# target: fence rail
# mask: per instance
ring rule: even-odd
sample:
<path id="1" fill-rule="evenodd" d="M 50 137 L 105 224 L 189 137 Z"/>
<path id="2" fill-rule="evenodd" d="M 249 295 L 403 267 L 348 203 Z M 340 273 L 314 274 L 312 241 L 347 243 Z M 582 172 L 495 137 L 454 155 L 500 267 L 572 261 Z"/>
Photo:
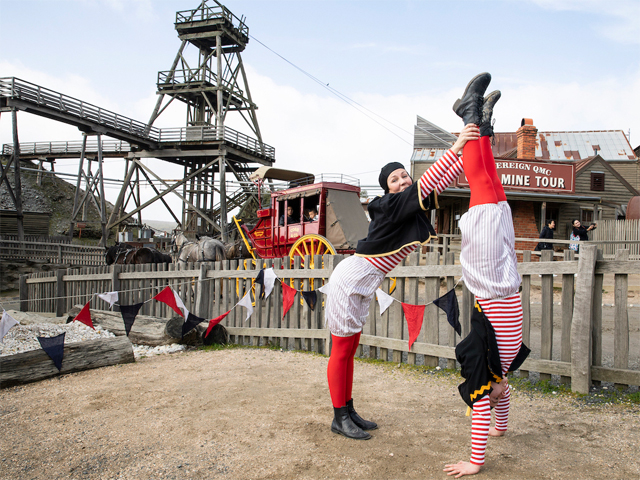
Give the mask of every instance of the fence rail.
<path id="1" fill-rule="evenodd" d="M 21 277 L 20 308 L 25 311 L 50 312 L 62 315 L 75 305 L 84 304 L 93 298 L 92 309 L 107 309 L 107 304 L 93 295 L 101 292 L 118 291 L 121 305 L 146 302 L 168 284 L 178 293 L 189 310 L 202 318 L 210 319 L 232 310 L 222 323 L 228 328 L 233 342 L 252 345 L 278 341 L 284 347 L 328 353 L 328 333 L 323 327 L 323 301 L 319 299 L 313 311 L 297 297 L 292 309 L 282 318 L 282 289 L 276 288 L 267 300 L 255 299 L 255 312 L 245 323 L 245 310 L 233 306 L 250 290 L 255 295 L 253 280 L 261 268 L 273 267 L 281 279 L 300 291 L 317 290 L 345 256 L 315 257 L 315 265 L 325 264 L 323 269 L 313 270 L 300 268 L 300 257 L 290 270 L 288 258 L 244 262 L 232 261 L 179 265 L 151 265 L 72 268 Z M 629 327 L 628 276 L 640 274 L 640 261 L 628 261 L 628 251 L 619 251 L 617 260 L 596 260 L 596 247 L 588 246 L 578 261 L 572 251 L 567 251 L 563 262 L 553 262 L 551 251 L 542 252 L 541 262 L 530 262 L 530 252 L 526 252 L 517 269 L 522 276 L 523 340 L 534 351 L 521 370 L 522 376 L 537 371 L 543 379 L 555 374 L 579 392 L 593 380 L 640 386 L 640 370 L 638 352 L 629 350 L 629 338 L 639 333 Z M 397 362 L 418 363 L 436 367 L 442 359 L 450 368 L 455 368 L 455 345 L 459 340 L 436 305 L 427 305 L 422 330 L 412 349 L 408 350 L 408 331 L 400 303 L 396 302 L 381 316 L 377 302 L 372 301 L 369 319 L 364 329 L 358 354 Z M 451 251 L 443 257 L 435 251 L 424 255 L 412 254 L 383 281 L 382 290 L 389 291 L 391 277 L 395 278 L 397 287 L 391 295 L 400 302 L 425 305 L 453 287 L 462 272 Z M 459 299 L 463 337 L 470 332 L 470 317 L 474 302 L 473 296 L 462 283 L 456 292 Z M 604 275 L 615 275 L 615 304 L 612 312 L 603 313 L 602 288 Z M 143 306 L 140 314 L 168 318 L 174 313 L 165 304 L 152 300 Z M 562 286 L 562 301 L 558 312 L 553 301 L 554 277 Z M 540 285 L 541 303 L 532 302 L 532 293 Z M 603 344 L 615 346 L 603 355 Z M 603 328 L 603 315 L 608 317 Z"/>
<path id="2" fill-rule="evenodd" d="M 16 240 L 12 240 L 0 239 L 0 259 L 9 260 L 19 260 L 42 261 L 55 264 L 80 266 L 83 265 L 104 265 L 104 257 L 105 251 L 103 247 L 98 247 L 75 245 L 68 243 L 52 243 L 40 241 L 28 241 L 20 242 Z"/>

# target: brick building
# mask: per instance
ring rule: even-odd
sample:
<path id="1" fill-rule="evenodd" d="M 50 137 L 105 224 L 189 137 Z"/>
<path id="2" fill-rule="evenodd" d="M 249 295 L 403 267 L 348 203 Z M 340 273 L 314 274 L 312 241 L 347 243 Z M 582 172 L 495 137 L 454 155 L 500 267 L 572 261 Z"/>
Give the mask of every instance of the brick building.
<path id="1" fill-rule="evenodd" d="M 555 239 L 569 239 L 572 219 L 579 219 L 584 223 L 597 222 L 598 220 L 624 218 L 626 206 L 631 197 L 640 195 L 640 164 L 637 155 L 621 130 L 570 132 L 539 132 L 531 119 L 523 119 L 517 132 L 495 133 L 493 149 L 497 170 L 512 210 L 516 237 L 536 238 L 548 218 L 556 221 Z M 411 175 L 416 179 L 456 141 L 456 136 L 418 116 L 414 132 L 414 149 L 411 161 Z M 439 201 L 441 207 L 435 220 L 438 233 L 459 233 L 458 222 L 461 215 L 468 210 L 470 191 L 463 173 L 455 183 L 441 194 Z M 534 249 L 536 242 L 519 242 L 515 249 Z"/>

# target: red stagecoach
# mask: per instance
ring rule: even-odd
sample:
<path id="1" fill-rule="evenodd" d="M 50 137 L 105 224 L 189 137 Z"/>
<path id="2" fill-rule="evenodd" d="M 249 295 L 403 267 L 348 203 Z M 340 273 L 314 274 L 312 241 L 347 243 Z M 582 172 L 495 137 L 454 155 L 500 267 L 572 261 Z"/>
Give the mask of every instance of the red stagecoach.
<path id="1" fill-rule="evenodd" d="M 234 218 L 246 243 L 254 258 L 272 258 L 289 256 L 292 264 L 295 256 L 311 255 L 309 262 L 313 262 L 313 255 L 344 253 L 354 253 L 358 240 L 366 237 L 368 229 L 368 221 L 360 201 L 359 180 L 343 175 L 320 177 L 318 182 L 312 174 L 280 169 L 265 166 L 260 168 L 249 177 L 256 183 L 260 192 L 265 185 L 265 180 L 271 182 L 275 180 L 288 182 L 289 188 L 270 192 L 270 203 L 268 207 L 262 206 L 257 212 L 258 222 L 252 227 L 242 224 Z M 310 210 L 317 210 L 317 215 L 314 221 L 310 219 Z M 304 267 L 314 268 L 313 264 Z"/>

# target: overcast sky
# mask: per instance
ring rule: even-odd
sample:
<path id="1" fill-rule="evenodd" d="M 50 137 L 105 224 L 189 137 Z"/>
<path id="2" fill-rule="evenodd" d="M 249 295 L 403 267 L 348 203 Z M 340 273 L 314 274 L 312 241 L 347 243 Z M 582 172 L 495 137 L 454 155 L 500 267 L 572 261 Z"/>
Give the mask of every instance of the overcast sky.
<path id="1" fill-rule="evenodd" d="M 503 95 L 495 110 L 496 131 L 516 131 L 523 117 L 532 118 L 540 131 L 619 130 L 629 133 L 632 147 L 640 145 L 640 2 L 636 0 L 399 1 L 229 0 L 221 2 L 237 16 L 245 16 L 251 38 L 243 57 L 264 141 L 276 149 L 276 166 L 319 173 L 344 173 L 360 178 L 363 185 L 375 184 L 380 166 L 389 161 L 400 161 L 409 167 L 416 116 L 420 116 L 450 131 L 459 131 L 461 123 L 450 108 L 472 76 L 486 70 L 494 77 L 489 89 L 500 89 Z M 197 7 L 200 0 L 0 0 L 0 76 L 19 78 L 146 122 L 156 101 L 156 72 L 169 69 L 180 45 L 174 26 L 175 12 Z M 20 142 L 82 139 L 78 129 L 21 112 L 18 116 Z M 176 108 L 161 115 L 155 124 L 160 127 L 185 127 L 184 110 Z M 181 178 L 181 170 L 150 159 L 146 162 L 164 178 Z M 124 178 L 124 161 L 107 160 L 105 177 Z M 11 143 L 11 118 L 7 113 L 0 118 L 0 143 Z M 160 202 L 143 213 L 146 219 L 167 219 Z M 77 173 L 77 161 L 59 160 L 55 169 Z M 331 88 L 362 106 L 357 109 L 338 97 Z M 118 188 L 107 188 L 106 197 L 114 203 Z M 239 128 L 229 116 L 229 126 Z M 197 52 L 192 46 L 187 55 Z"/>

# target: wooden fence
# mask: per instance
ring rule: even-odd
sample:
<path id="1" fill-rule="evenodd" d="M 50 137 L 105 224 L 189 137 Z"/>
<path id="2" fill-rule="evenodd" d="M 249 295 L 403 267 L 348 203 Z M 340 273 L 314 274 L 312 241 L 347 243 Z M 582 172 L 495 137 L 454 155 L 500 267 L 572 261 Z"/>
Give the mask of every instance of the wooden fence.
<path id="1" fill-rule="evenodd" d="M 85 246 L 66 243 L 55 243 L 36 241 L 28 241 L 20 242 L 16 240 L 10 240 L 2 239 L 0 242 L 0 259 L 9 260 L 16 260 L 43 261 L 49 263 L 65 265 L 104 265 L 105 261 L 104 257 L 105 251 L 104 247 Z"/>
<path id="2" fill-rule="evenodd" d="M 168 284 L 178 293 L 189 310 L 202 318 L 210 319 L 232 310 L 223 322 L 235 343 L 255 345 L 277 342 L 284 348 L 306 349 L 327 354 L 329 334 L 323 327 L 323 307 L 321 297 L 314 312 L 297 296 L 292 309 L 282 319 L 282 292 L 278 285 L 266 300 L 255 298 L 255 313 L 245 322 L 245 310 L 240 307 L 231 310 L 250 288 L 260 268 L 273 267 L 280 278 L 299 290 L 317 290 L 344 256 L 315 257 L 315 265 L 324 265 L 323 269 L 315 270 L 300 268 L 301 258 L 290 270 L 288 258 L 270 260 L 174 265 L 147 265 L 74 268 L 20 277 L 20 309 L 24 311 L 65 313 L 75 305 L 81 305 L 93 298 L 92 309 L 106 309 L 108 304 L 92 294 L 118 290 L 121 304 L 126 305 L 147 301 Z M 542 252 L 541 262 L 530 262 L 530 252 L 525 252 L 524 262 L 517 264 L 523 279 L 521 294 L 524 314 L 523 339 L 534 350 L 520 371 L 525 376 L 531 371 L 539 372 L 542 380 L 556 374 L 576 391 L 586 393 L 592 381 L 605 381 L 623 385 L 640 385 L 637 351 L 630 357 L 629 342 L 631 334 L 627 301 L 628 275 L 640 275 L 640 261 L 628 261 L 628 251 L 618 251 L 616 261 L 599 260 L 595 245 L 587 245 L 577 261 L 572 251 L 566 251 L 564 261 L 552 261 L 552 251 Z M 443 313 L 432 303 L 426 307 L 422 330 L 412 349 L 408 352 L 408 333 L 400 302 L 396 302 L 381 316 L 377 302 L 373 301 L 357 354 L 396 362 L 419 363 L 435 367 L 443 358 L 448 368 L 455 368 L 455 344 L 461 339 L 455 336 Z M 451 252 L 442 257 L 437 251 L 425 255 L 413 254 L 391 272 L 383 282 L 382 289 L 389 292 L 391 278 L 395 278 L 396 286 L 393 297 L 404 303 L 427 304 L 452 287 L 463 272 Z M 603 365 L 603 322 L 602 289 L 604 275 L 615 275 L 615 314 L 613 332 L 613 361 Z M 460 302 L 462 338 L 469 333 L 474 298 L 462 282 L 456 292 Z M 553 327 L 553 302 L 554 276 L 562 278 L 561 328 Z M 175 313 L 159 301 L 148 301 L 139 313 L 168 318 Z M 539 284 L 541 291 L 541 313 L 538 317 L 532 314 L 532 283 Z M 554 334 L 560 337 L 554 350 Z"/>
<path id="3" fill-rule="evenodd" d="M 630 258 L 635 259 L 640 259 L 640 220 L 635 219 L 633 220 L 602 220 L 598 221 L 597 229 L 593 230 L 591 234 L 591 240 L 600 244 L 605 258 L 610 255 L 615 255 L 617 249 L 630 249 Z"/>

